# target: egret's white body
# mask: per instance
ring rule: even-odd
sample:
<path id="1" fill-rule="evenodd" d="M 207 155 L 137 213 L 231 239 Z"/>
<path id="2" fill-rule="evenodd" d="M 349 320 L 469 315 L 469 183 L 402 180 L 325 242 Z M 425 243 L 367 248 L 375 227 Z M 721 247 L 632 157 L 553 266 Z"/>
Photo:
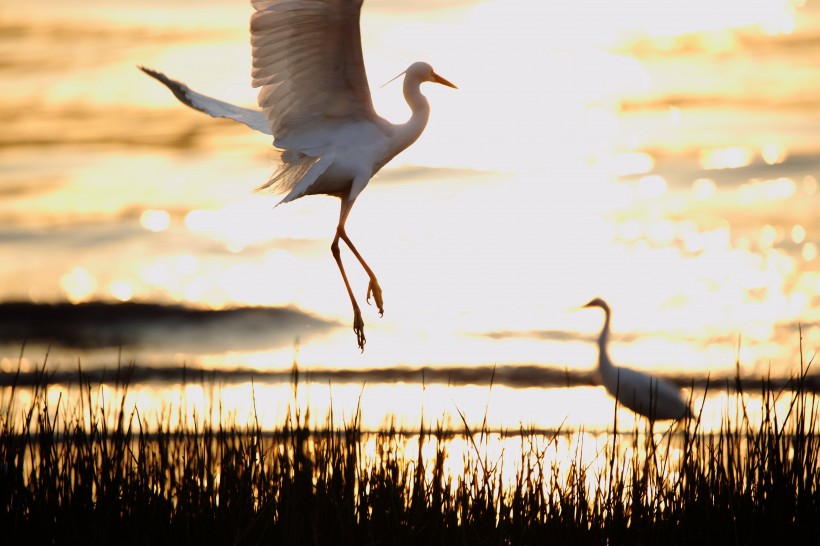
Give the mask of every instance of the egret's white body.
<path id="1" fill-rule="evenodd" d="M 360 349 L 365 343 L 363 319 L 343 267 L 339 251 L 339 238 L 347 244 L 369 276 L 368 301 L 372 293 L 380 314 L 384 313 L 382 291 L 374 274 L 345 233 L 345 223 L 354 202 L 373 176 L 397 154 L 415 142 L 426 126 L 430 111 L 429 104 L 420 91 L 421 82 L 431 82 L 456 87 L 423 62 L 414 63 L 404 73 L 403 93 L 413 114 L 405 124 L 393 124 L 378 116 L 373 107 L 362 57 L 359 21 L 362 0 L 251 0 L 255 11 L 250 20 L 253 63 L 252 84 L 260 89 L 258 100 L 261 111 L 240 107 L 202 95 L 156 71 L 140 67 L 148 74 L 163 83 L 185 104 L 215 117 L 229 118 L 274 137 L 274 145 L 280 154 L 280 166 L 268 182 L 259 188 L 286 194 L 280 203 L 290 202 L 305 195 L 327 194 L 341 199 L 340 218 L 331 248 L 340 270 L 354 309 L 354 329 Z"/>
<path id="2" fill-rule="evenodd" d="M 610 395 L 616 398 L 618 402 L 634 412 L 653 420 L 679 419 L 691 414 L 688 404 L 682 397 L 678 388 L 671 382 L 637 370 L 616 366 L 612 362 L 607 351 L 611 312 L 607 302 L 597 297 L 583 306 L 586 308 L 599 307 L 605 312 L 605 321 L 597 342 L 599 351 L 598 369 L 602 383 Z"/>

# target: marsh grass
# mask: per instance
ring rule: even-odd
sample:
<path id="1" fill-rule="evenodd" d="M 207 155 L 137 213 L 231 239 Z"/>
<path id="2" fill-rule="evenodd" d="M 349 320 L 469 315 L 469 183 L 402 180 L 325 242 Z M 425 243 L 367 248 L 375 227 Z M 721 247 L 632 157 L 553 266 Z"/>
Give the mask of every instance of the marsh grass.
<path id="1" fill-rule="evenodd" d="M 602 445 L 587 447 L 584 431 L 547 434 L 527 429 L 504 433 L 471 429 L 463 415 L 463 431 L 448 431 L 440 424 L 405 433 L 390 426 L 379 432 L 362 431 L 359 412 L 340 425 L 328 414 L 322 426 L 310 426 L 309 409 L 292 405 L 281 428 L 264 432 L 256 420 L 240 427 L 227 419 L 181 419 L 173 426 L 170 414 L 148 417 L 124 405 L 129 370 L 117 371 L 115 399 L 103 405 L 92 403 L 94 386 L 77 373 L 82 399 L 70 408 L 62 398 L 49 407 L 49 378 L 44 368 L 27 407 L 14 403 L 17 387 L 5 388 L 0 401 L 0 526 L 5 544 L 693 544 L 775 544 L 820 536 L 820 448 L 816 397 L 803 388 L 809 366 L 803 367 L 789 388 L 777 390 L 767 381 L 759 394 L 761 422 L 749 418 L 749 399 L 740 382 L 733 386 L 734 415 L 727 415 L 717 431 L 703 432 L 699 413 L 664 433 L 642 424 L 631 433 L 607 434 Z M 520 456 L 505 456 L 498 444 L 517 440 Z M 453 457 L 461 456 L 460 471 L 449 470 Z M 773 410 L 786 401 L 786 415 Z M 453 455 L 457 441 L 466 448 Z"/>

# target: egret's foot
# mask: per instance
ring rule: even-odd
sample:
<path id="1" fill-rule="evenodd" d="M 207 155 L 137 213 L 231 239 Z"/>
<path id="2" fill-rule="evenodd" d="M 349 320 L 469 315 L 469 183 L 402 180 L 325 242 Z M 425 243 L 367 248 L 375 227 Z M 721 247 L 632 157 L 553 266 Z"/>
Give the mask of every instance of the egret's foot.
<path id="1" fill-rule="evenodd" d="M 353 329 L 356 336 L 359 349 L 363 352 L 366 341 L 364 330 L 364 324 L 360 310 L 357 307 L 354 311 Z"/>
<path id="2" fill-rule="evenodd" d="M 375 303 L 378 308 L 380 316 L 383 316 L 384 312 L 382 291 L 376 279 L 372 278 L 369 283 L 366 300 L 369 305 L 370 303 L 370 298 L 372 293 Z"/>

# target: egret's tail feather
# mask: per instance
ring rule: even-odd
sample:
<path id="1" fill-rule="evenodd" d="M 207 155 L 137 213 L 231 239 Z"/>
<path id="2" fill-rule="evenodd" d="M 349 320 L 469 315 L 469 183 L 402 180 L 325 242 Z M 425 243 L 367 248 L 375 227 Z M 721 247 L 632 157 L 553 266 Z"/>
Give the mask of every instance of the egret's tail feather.
<path id="1" fill-rule="evenodd" d="M 256 192 L 275 193 L 289 193 L 305 176 L 320 158 L 295 153 L 291 151 L 276 149 L 277 159 L 279 166 L 268 181 L 256 188 Z"/>
<path id="2" fill-rule="evenodd" d="M 280 150 L 280 166 L 268 182 L 259 187 L 256 191 L 267 191 L 275 193 L 287 193 L 279 204 L 289 202 L 309 193 L 311 186 L 328 168 L 332 164 L 334 156 L 330 154 L 318 157 L 309 156 L 295 151 Z"/>

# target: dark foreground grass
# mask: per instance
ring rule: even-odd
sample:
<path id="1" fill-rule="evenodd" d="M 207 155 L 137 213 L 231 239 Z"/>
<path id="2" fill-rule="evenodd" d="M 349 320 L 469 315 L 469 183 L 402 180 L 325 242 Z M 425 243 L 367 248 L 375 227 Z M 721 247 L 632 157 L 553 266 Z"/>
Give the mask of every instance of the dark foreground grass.
<path id="1" fill-rule="evenodd" d="M 323 427 L 307 428 L 308 415 L 292 408 L 289 419 L 278 431 L 262 431 L 257 422 L 246 426 L 203 422 L 171 427 L 168 416 L 150 419 L 125 406 L 124 395 L 108 409 L 92 405 L 92 385 L 83 383 L 84 400 L 75 407 L 48 407 L 45 376 L 28 407 L 15 413 L 15 388 L 5 389 L 0 414 L 0 542 L 7 544 L 661 544 L 753 544 L 814 543 L 820 535 L 820 444 L 815 396 L 802 389 L 804 377 L 797 377 L 786 393 L 765 386 L 761 394 L 762 424 L 752 426 L 740 389 L 734 420 L 727 418 L 718 432 L 703 433 L 697 418 L 680 424 L 675 435 L 630 434 L 609 436 L 602 468 L 584 464 L 583 446 L 576 443 L 559 464 L 547 454 L 558 450 L 555 438 L 520 429 L 522 452 L 511 479 L 501 479 L 506 461 L 480 454 L 492 433 L 486 430 L 460 432 L 472 449 L 465 454 L 463 473 L 447 473 L 445 464 L 453 436 L 440 428 L 421 429 L 417 454 L 404 452 L 409 434 L 394 430 L 377 433 L 363 433 L 356 419 L 336 427 L 330 415 Z M 788 401 L 787 415 L 778 417 L 772 409 L 782 398 Z M 422 453 L 422 445 L 433 445 L 432 455 Z M 375 453 L 364 446 L 375 443 Z"/>

